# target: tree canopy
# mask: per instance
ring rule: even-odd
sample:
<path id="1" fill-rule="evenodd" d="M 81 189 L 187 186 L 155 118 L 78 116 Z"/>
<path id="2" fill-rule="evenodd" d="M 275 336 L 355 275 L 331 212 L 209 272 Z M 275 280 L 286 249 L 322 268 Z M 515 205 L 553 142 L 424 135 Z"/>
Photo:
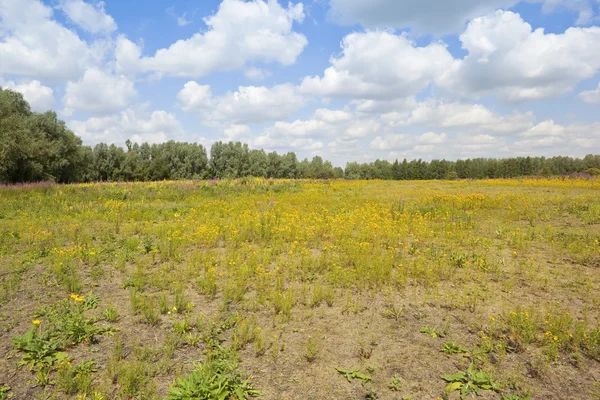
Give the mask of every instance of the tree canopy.
<path id="1" fill-rule="evenodd" d="M 53 111 L 42 113 L 32 112 L 29 105 L 20 93 L 0 88 L 0 183 L 32 182 L 50 180 L 62 183 L 100 181 L 152 181 L 161 180 L 256 177 L 272 178 L 349 179 L 383 179 L 390 180 L 506 178 L 535 175 L 559 175 L 586 172 L 593 175 L 600 173 L 600 155 L 588 155 L 582 159 L 567 157 L 525 157 L 498 159 L 482 158 L 452 161 L 440 160 L 406 160 L 391 162 L 379 159 L 369 163 L 348 162 L 345 170 L 318 156 L 300 161 L 292 151 L 284 154 L 249 148 L 247 144 L 236 142 L 216 142 L 211 146 L 210 155 L 202 144 L 170 141 L 156 144 L 126 142 L 124 148 L 113 144 L 99 143 L 92 147 L 82 145 L 81 139 L 68 129 Z"/>

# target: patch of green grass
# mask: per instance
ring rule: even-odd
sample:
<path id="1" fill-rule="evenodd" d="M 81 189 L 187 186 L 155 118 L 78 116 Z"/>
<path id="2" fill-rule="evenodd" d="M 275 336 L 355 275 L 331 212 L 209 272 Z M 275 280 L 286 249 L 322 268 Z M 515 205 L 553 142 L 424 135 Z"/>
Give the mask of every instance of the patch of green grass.
<path id="1" fill-rule="evenodd" d="M 357 369 L 353 369 L 349 370 L 342 368 L 338 367 L 337 366 L 336 371 L 344 376 L 348 382 L 352 383 L 352 380 L 357 379 L 363 382 L 364 383 L 372 380 L 371 376 L 361 372 L 361 371 Z"/>
<path id="2" fill-rule="evenodd" d="M 210 399 L 235 400 L 245 400 L 260 395 L 259 391 L 255 389 L 246 374 L 239 369 L 236 359 L 235 353 L 216 347 L 209 351 L 206 362 L 200 364 L 196 364 L 194 370 L 188 375 L 179 379 L 169 387 L 166 400 Z"/>
<path id="3" fill-rule="evenodd" d="M 479 395 L 479 390 L 488 390 L 497 391 L 498 389 L 495 383 L 494 383 L 491 375 L 483 371 L 476 369 L 472 363 L 471 364 L 466 372 L 458 372 L 454 374 L 450 374 L 442 375 L 441 378 L 448 383 L 445 389 L 445 393 L 451 393 L 458 390 L 461 399 L 465 399 L 472 394 Z"/>

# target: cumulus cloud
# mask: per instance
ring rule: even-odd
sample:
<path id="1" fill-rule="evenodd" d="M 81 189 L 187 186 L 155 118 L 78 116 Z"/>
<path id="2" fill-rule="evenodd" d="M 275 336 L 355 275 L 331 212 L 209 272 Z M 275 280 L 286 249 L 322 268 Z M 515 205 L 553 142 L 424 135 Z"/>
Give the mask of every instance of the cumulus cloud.
<path id="1" fill-rule="evenodd" d="M 0 87 L 22 93 L 24 98 L 28 101 L 32 110 L 39 112 L 44 112 L 53 108 L 55 102 L 53 89 L 49 87 L 42 85 L 40 81 L 35 80 L 18 84 L 13 81 L 4 82 L 4 84 L 0 78 Z"/>
<path id="2" fill-rule="evenodd" d="M 70 21 L 71 21 L 81 28 L 91 33 L 95 34 L 102 33 L 109 34 L 117 30 L 117 25 L 112 17 L 105 12 L 104 8 L 105 4 L 101 1 L 94 5 L 87 3 L 82 0 L 61 0 L 58 7 L 66 14 Z"/>
<path id="3" fill-rule="evenodd" d="M 229 142 L 230 141 L 246 141 L 250 139 L 252 134 L 251 129 L 246 125 L 240 124 L 236 124 L 228 127 L 224 129 L 223 134 L 224 132 L 224 140 Z"/>
<path id="4" fill-rule="evenodd" d="M 330 65 L 321 76 L 307 76 L 299 87 L 302 93 L 319 96 L 349 98 L 361 112 L 380 112 L 396 107 L 391 105 L 391 101 L 410 104 L 410 100 L 428 87 L 441 88 L 443 93 L 449 97 L 476 98 L 492 95 L 507 103 L 535 100 L 558 96 L 570 91 L 578 82 L 591 77 L 600 71 L 600 52 L 591 51 L 600 41 L 600 27 L 570 28 L 559 34 L 547 33 L 541 28 L 535 30 L 516 13 L 501 10 L 471 20 L 459 38 L 467 55 L 463 58 L 453 58 L 443 42 L 433 41 L 425 45 L 419 45 L 405 33 L 397 35 L 389 31 L 372 31 L 351 33 L 342 39 L 342 54 L 330 58 Z"/>
<path id="5" fill-rule="evenodd" d="M 453 59 L 443 43 L 433 42 L 426 46 L 419 47 L 405 35 L 398 35 L 385 31 L 371 31 L 363 33 L 351 33 L 342 40 L 342 56 L 330 58 L 331 66 L 325 70 L 323 76 L 305 77 L 299 89 L 304 93 L 332 97 L 343 97 L 357 99 L 387 99 L 411 96 L 417 93 L 440 75 L 453 63 Z"/>
<path id="6" fill-rule="evenodd" d="M 575 22 L 578 25 L 582 25 L 587 24 L 593 20 L 595 16 L 594 7 L 594 2 L 598 3 L 598 0 L 529 0 L 530 2 L 543 3 L 542 9 L 544 13 L 549 13 L 562 8 L 576 12 L 578 16 Z"/>
<path id="7" fill-rule="evenodd" d="M 584 91 L 579 94 L 579 97 L 583 102 L 593 104 L 600 104 L 600 82 L 595 90 Z"/>
<path id="8" fill-rule="evenodd" d="M 346 111 L 340 110 L 316 109 L 311 118 L 304 120 L 299 119 L 292 122 L 277 121 L 274 125 L 265 129 L 264 134 L 274 138 L 313 138 L 334 137 L 340 140 L 352 140 L 374 134 L 381 128 L 381 124 L 377 120 L 367 118 L 362 119 Z"/>
<path id="9" fill-rule="evenodd" d="M 379 27 L 386 26 L 398 28 L 405 28 L 410 27 L 427 32 L 439 34 L 453 32 L 460 30 L 465 22 L 472 18 L 497 9 L 509 7 L 519 2 L 519 0 L 458 0 L 450 1 L 430 0 L 412 1 L 390 0 L 374 0 L 370 1 L 358 0 L 330 0 L 330 14 L 334 21 L 344 24 L 352 24 L 359 23 L 364 26 L 371 27 Z"/>
<path id="10" fill-rule="evenodd" d="M 501 9 L 508 9 L 520 2 L 520 0 L 456 0 L 452 1 L 438 0 L 373 0 L 369 1 L 359 0 L 329 0 L 329 13 L 333 21 L 343 24 L 352 25 L 357 23 L 370 28 L 379 27 L 410 28 L 429 33 L 440 34 L 457 32 L 461 30 L 466 22 L 476 17 Z M 576 25 L 586 24 L 592 21 L 596 16 L 594 3 L 598 0 L 525 0 L 529 2 L 543 3 L 542 12 L 549 13 L 563 8 L 577 13 Z"/>
<path id="11" fill-rule="evenodd" d="M 262 80 L 271 75 L 270 71 L 254 67 L 248 67 L 244 72 L 244 76 L 249 79 L 251 80 L 255 80 L 257 81 Z"/>
<path id="12" fill-rule="evenodd" d="M 308 42 L 305 36 L 292 30 L 294 22 L 303 22 L 304 15 L 302 2 L 295 5 L 289 4 L 287 8 L 282 7 L 277 0 L 255 0 L 248 2 L 240 0 L 223 0 L 216 14 L 203 20 L 209 28 L 206 32 L 198 33 L 187 39 L 179 40 L 168 47 L 157 50 L 154 56 L 137 59 L 138 70 L 156 72 L 176 76 L 199 78 L 216 71 L 224 71 L 242 68 L 246 63 L 255 61 L 268 62 L 275 62 L 285 65 L 293 64 Z"/>
<path id="13" fill-rule="evenodd" d="M 324 144 L 322 141 L 311 138 L 295 138 L 291 139 L 283 138 L 273 138 L 268 135 L 261 135 L 252 140 L 251 145 L 256 148 L 263 148 L 268 151 L 294 151 L 315 152 L 324 148 Z"/>
<path id="14" fill-rule="evenodd" d="M 132 99 L 136 97 L 137 93 L 132 82 L 122 75 L 118 76 L 112 75 L 98 68 L 91 68 L 86 70 L 82 79 L 76 82 L 68 82 L 66 86 L 66 93 L 63 99 L 65 110 L 65 114 L 69 115 L 74 110 L 82 110 L 97 113 L 109 113 L 118 111 L 128 106 Z"/>
<path id="15" fill-rule="evenodd" d="M 479 157 L 483 155 L 491 153 L 496 155 L 506 147 L 506 138 L 501 138 L 487 134 L 477 134 L 473 135 L 459 134 L 457 138 L 454 141 L 454 148 L 461 157 Z"/>
<path id="16" fill-rule="evenodd" d="M 228 92 L 221 96 L 213 96 L 208 85 L 201 85 L 194 81 L 186 83 L 178 95 L 180 106 L 184 111 L 200 113 L 207 121 L 225 122 L 234 124 L 247 123 L 254 123 L 286 119 L 294 112 L 304 105 L 304 97 L 298 94 L 296 88 L 289 84 L 279 85 L 269 88 L 262 86 L 240 86 L 236 92 Z"/>
<path id="17" fill-rule="evenodd" d="M 68 123 L 69 127 L 87 143 L 104 142 L 122 144 L 128 139 L 137 142 L 142 142 L 146 141 L 155 143 L 173 139 L 185 140 L 183 127 L 174 114 L 159 110 L 149 113 L 144 110 L 129 108 L 119 114 L 103 117 L 93 117 L 83 121 L 75 120 Z"/>
<path id="18" fill-rule="evenodd" d="M 128 39 L 123 35 L 119 35 L 116 41 L 115 48 L 115 69 L 117 73 L 133 74 L 138 70 L 139 64 L 139 59 L 141 55 L 141 48 L 139 46 Z"/>
<path id="19" fill-rule="evenodd" d="M 434 145 L 444 144 L 447 140 L 447 134 L 443 133 L 437 134 L 433 132 L 427 132 L 420 135 L 402 134 L 392 134 L 384 136 L 385 137 L 378 136 L 369 144 L 370 148 L 377 150 L 392 150 L 403 149 L 411 147 L 414 149 L 418 148 L 422 150 L 427 149 L 426 151 L 431 151 Z"/>
<path id="20" fill-rule="evenodd" d="M 458 128 L 470 130 L 488 131 L 498 133 L 513 133 L 532 127 L 533 113 L 516 113 L 505 116 L 499 116 L 486 107 L 480 104 L 472 104 L 456 102 L 444 102 L 439 100 L 431 99 L 423 102 L 416 102 L 409 108 L 403 108 L 399 111 L 385 113 L 381 117 L 388 127 L 394 128 L 419 125 L 431 127 L 438 127 L 446 129 Z"/>
<path id="21" fill-rule="evenodd" d="M 53 18 L 53 10 L 37 0 L 2 0 L 0 4 L 0 73 L 32 77 L 41 81 L 50 80 L 57 82 L 63 82 L 70 79 L 78 79 L 86 68 L 100 63 L 106 52 L 106 47 L 101 41 L 91 45 L 80 39 L 77 34 L 56 22 Z"/>
<path id="22" fill-rule="evenodd" d="M 600 43 L 600 27 L 580 28 L 570 28 L 561 34 L 547 34 L 542 27 L 535 30 L 516 13 L 505 11 L 498 11 L 492 14 L 472 20 L 465 31 L 460 37 L 463 47 L 469 53 L 464 59 L 455 61 L 452 66 L 437 80 L 438 84 L 452 92 L 471 97 L 494 94 L 504 101 L 511 102 L 540 99 L 559 95 L 568 92 L 577 82 L 594 76 L 600 69 L 600 52 L 590 51 Z"/>

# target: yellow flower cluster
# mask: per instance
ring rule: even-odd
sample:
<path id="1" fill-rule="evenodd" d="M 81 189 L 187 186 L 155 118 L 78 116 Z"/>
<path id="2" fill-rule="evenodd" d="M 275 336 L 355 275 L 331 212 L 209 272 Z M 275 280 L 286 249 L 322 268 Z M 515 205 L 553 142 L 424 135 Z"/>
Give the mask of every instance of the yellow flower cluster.
<path id="1" fill-rule="evenodd" d="M 77 294 L 72 293 L 70 296 L 70 298 L 77 302 L 81 302 L 85 300 L 85 297 Z"/>

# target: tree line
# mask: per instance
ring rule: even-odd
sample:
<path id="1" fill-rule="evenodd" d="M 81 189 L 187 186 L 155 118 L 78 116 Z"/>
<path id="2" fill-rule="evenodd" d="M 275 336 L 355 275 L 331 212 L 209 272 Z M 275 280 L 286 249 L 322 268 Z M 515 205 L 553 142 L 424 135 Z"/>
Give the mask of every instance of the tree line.
<path id="1" fill-rule="evenodd" d="M 239 178 L 243 177 L 331 179 L 393 179 L 398 180 L 488 178 L 505 178 L 536 175 L 557 175 L 586 172 L 594 174 L 600 173 L 600 155 L 589 155 L 582 159 L 567 157 L 526 157 L 499 159 L 482 158 L 451 161 L 397 160 L 393 163 L 380 159 L 370 163 L 347 163 L 345 170 L 318 156 L 308 159 L 299 160 L 294 152 L 283 154 L 253 149 L 239 142 L 216 142 L 211 146 L 210 155 L 202 144 L 170 141 L 158 144 L 125 142 L 125 148 L 112 144 L 100 143 L 92 147 L 83 145 L 81 139 L 68 129 L 63 121 L 59 120 L 55 112 L 36 113 L 31 111 L 30 106 L 20 93 L 0 88 L 0 183 L 32 182 L 49 180 L 64 183 L 104 181 L 154 181 L 158 180 Z"/>

